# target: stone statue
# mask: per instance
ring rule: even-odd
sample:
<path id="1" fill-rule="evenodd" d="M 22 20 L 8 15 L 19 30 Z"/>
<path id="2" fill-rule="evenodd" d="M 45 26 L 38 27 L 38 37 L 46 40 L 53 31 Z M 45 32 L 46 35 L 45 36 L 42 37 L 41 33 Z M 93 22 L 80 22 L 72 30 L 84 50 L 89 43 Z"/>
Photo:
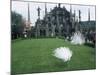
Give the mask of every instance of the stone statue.
<path id="1" fill-rule="evenodd" d="M 37 10 L 38 12 L 38 16 L 40 19 L 40 10 L 41 10 L 39 6 Z"/>

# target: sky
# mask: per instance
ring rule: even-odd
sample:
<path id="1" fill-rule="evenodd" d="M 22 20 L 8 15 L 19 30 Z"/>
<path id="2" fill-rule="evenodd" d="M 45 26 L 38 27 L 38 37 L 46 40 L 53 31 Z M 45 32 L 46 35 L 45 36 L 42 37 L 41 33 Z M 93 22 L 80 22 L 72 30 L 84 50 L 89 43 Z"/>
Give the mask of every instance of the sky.
<path id="1" fill-rule="evenodd" d="M 40 11 L 40 17 L 42 20 L 45 14 L 45 3 L 30 2 L 15 1 L 12 1 L 12 3 L 11 10 L 16 12 L 22 15 L 25 20 L 29 19 L 28 18 L 28 2 L 29 4 L 30 12 L 30 16 L 31 26 L 35 26 L 35 23 L 38 17 L 37 9 L 39 6 L 41 10 Z M 88 10 L 90 10 L 90 20 L 95 20 L 95 6 L 91 6 L 85 5 L 87 6 L 83 5 L 72 5 L 72 13 L 74 13 L 74 9 L 76 11 L 76 15 L 78 18 L 78 12 L 80 9 L 81 13 L 81 20 L 83 21 L 87 21 L 88 19 Z M 47 12 L 51 12 L 49 11 L 54 8 L 56 6 L 58 6 L 58 4 L 54 3 L 46 3 L 47 8 Z M 69 10 L 70 12 L 70 5 L 68 4 L 61 4 L 61 8 L 62 7 L 64 6 L 68 12 Z"/>

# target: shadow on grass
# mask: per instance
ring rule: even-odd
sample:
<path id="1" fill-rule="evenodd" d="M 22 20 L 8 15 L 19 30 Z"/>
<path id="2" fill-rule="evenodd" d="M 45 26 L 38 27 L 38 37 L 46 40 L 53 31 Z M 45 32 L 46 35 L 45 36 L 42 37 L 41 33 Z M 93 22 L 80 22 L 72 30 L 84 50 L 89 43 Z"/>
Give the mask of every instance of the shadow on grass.
<path id="1" fill-rule="evenodd" d="M 86 43 L 83 45 L 90 47 L 95 48 L 95 44 L 91 43 Z"/>
<path id="2" fill-rule="evenodd" d="M 96 55 L 96 45 L 92 43 L 85 43 L 84 45 L 95 49 L 90 52 L 94 55 Z"/>

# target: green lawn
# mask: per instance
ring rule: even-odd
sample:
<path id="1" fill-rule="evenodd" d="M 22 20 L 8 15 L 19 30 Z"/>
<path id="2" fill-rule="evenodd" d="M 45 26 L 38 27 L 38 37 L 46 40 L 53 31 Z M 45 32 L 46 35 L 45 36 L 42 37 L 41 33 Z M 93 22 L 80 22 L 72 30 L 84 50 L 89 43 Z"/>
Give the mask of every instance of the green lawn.
<path id="1" fill-rule="evenodd" d="M 79 70 L 90 69 L 95 69 L 96 67 L 95 50 L 96 52 L 95 48 L 85 45 L 73 45 L 69 43 L 71 42 L 66 42 L 62 39 L 50 38 L 46 38 L 48 39 L 33 39 L 29 40 L 31 39 L 20 40 L 16 39 L 18 40 L 13 40 L 12 43 L 12 58 L 11 62 L 12 62 L 11 66 L 12 74 L 27 73 L 46 72 L 59 71 Z M 63 47 L 62 46 L 68 47 L 73 51 L 73 55 L 72 58 L 68 63 L 64 62 L 63 62 L 59 59 L 58 59 L 53 56 L 52 57 L 53 50 L 59 47 Z"/>

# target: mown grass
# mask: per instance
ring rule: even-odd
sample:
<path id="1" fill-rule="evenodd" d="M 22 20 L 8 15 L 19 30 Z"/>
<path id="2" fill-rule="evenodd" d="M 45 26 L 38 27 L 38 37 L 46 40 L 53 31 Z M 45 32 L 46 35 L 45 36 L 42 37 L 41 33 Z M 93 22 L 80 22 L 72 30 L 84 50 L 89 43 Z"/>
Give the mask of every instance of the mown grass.
<path id="1" fill-rule="evenodd" d="M 31 39 L 19 40 L 13 40 L 12 45 L 12 53 L 11 58 L 12 56 L 11 65 L 11 70 L 12 74 L 21 74 L 26 73 L 47 72 L 62 71 L 77 70 L 94 69 L 96 68 L 95 50 L 96 52 L 95 48 L 87 46 L 88 45 L 72 45 L 69 41 L 65 42 L 63 39 L 51 38 L 43 39 L 44 38 L 40 39 L 33 39 L 29 40 Z M 55 58 L 52 54 L 53 54 L 53 50 L 59 47 L 63 47 L 61 46 L 68 47 L 72 50 L 73 54 L 72 59 L 68 62 L 67 63 L 62 61 L 59 59 Z"/>

